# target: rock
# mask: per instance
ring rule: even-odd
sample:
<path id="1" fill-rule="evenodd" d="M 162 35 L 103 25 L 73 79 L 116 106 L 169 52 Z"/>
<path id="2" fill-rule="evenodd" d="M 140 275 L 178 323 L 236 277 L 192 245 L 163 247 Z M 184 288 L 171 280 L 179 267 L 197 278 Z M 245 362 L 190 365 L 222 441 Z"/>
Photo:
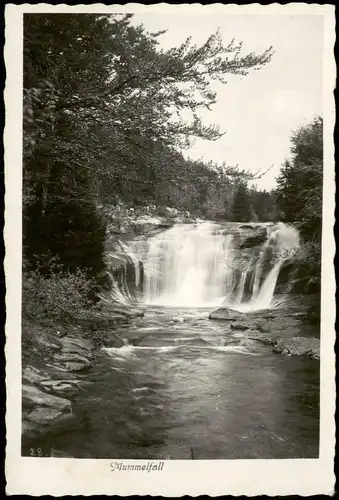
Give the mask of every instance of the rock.
<path id="1" fill-rule="evenodd" d="M 87 339 L 79 338 L 67 337 L 67 339 L 63 339 L 62 342 L 62 346 L 69 345 L 69 344 L 74 345 L 77 347 L 86 351 L 90 351 L 94 349 L 94 345 L 91 341 Z"/>
<path id="2" fill-rule="evenodd" d="M 82 362 L 72 361 L 68 362 L 67 361 L 64 365 L 64 369 L 65 367 L 66 371 L 78 373 L 79 372 L 83 372 L 88 370 L 92 367 L 91 363 L 86 364 Z"/>
<path id="3" fill-rule="evenodd" d="M 48 376 L 42 374 L 41 371 L 36 368 L 32 366 L 29 365 L 24 368 L 23 373 L 23 379 L 33 384 L 38 384 L 43 380 L 49 377 L 46 377 Z"/>
<path id="4" fill-rule="evenodd" d="M 91 365 L 91 363 L 88 358 L 85 357 L 75 352 L 63 352 L 65 353 L 58 354 L 58 353 L 54 355 L 54 360 L 63 361 L 74 361 L 82 363 L 87 365 Z"/>
<path id="5" fill-rule="evenodd" d="M 238 339 L 229 339 L 231 340 L 226 340 L 223 344 L 223 346 L 227 346 L 240 345 L 241 343 L 242 342 Z"/>
<path id="6" fill-rule="evenodd" d="M 210 313 L 209 318 L 209 319 L 222 320 L 231 321 L 235 321 L 239 319 L 243 319 L 245 316 L 244 314 L 238 311 L 228 308 L 220 308 Z"/>
<path id="7" fill-rule="evenodd" d="M 58 338 L 62 338 L 66 336 L 67 335 L 67 331 L 65 327 L 60 326 L 56 331 L 56 333 L 58 337 Z"/>
<path id="8" fill-rule="evenodd" d="M 249 326 L 247 324 L 241 323 L 231 323 L 230 327 L 231 327 L 232 330 L 237 330 L 244 331 L 249 329 Z"/>
<path id="9" fill-rule="evenodd" d="M 34 438 L 45 432 L 61 425 L 68 425 L 75 420 L 72 410 L 71 402 L 67 399 L 52 395 L 41 390 L 36 387 L 24 384 L 22 387 L 22 412 L 23 420 L 22 431 L 25 438 Z"/>
<path id="10" fill-rule="evenodd" d="M 64 395 L 71 398 L 75 395 L 79 388 L 79 381 L 70 379 L 63 380 L 53 380 L 41 381 L 41 385 L 47 392 L 51 392 Z"/>
<path id="11" fill-rule="evenodd" d="M 82 372 L 91 368 L 92 364 L 90 360 L 86 357 L 75 352 L 63 352 L 59 354 L 57 352 L 54 356 L 54 360 L 61 364 L 66 371 L 75 372 Z"/>
<path id="12" fill-rule="evenodd" d="M 259 331 L 253 330 L 251 330 L 248 334 L 248 339 L 259 342 L 266 345 L 276 345 L 277 341 L 278 341 L 275 336 L 268 336 Z"/>
<path id="13" fill-rule="evenodd" d="M 320 340 L 313 337 L 288 337 L 286 338 L 268 335 L 258 331 L 251 331 L 248 338 L 267 345 L 273 345 L 272 352 L 289 356 L 303 356 L 318 360 L 320 359 Z"/>
<path id="14" fill-rule="evenodd" d="M 241 229 L 252 229 L 252 230 L 256 228 L 255 224 L 251 223 L 253 224 L 249 223 L 245 223 L 247 224 L 243 224 L 238 227 Z"/>
<path id="15" fill-rule="evenodd" d="M 91 359 L 93 355 L 92 355 L 91 351 L 85 350 L 83 350 L 75 345 L 64 345 L 62 348 L 60 356 L 64 355 L 75 356 L 85 357 L 89 359 Z"/>
<path id="16" fill-rule="evenodd" d="M 232 328 L 230 329 L 243 331 L 248 330 L 252 330 L 264 333 L 268 333 L 269 329 L 265 327 L 260 323 L 248 321 L 249 322 L 236 321 L 238 322 L 232 323 L 231 323 L 230 327 Z"/>
<path id="17" fill-rule="evenodd" d="M 257 227 L 252 229 L 251 234 L 245 238 L 239 246 L 240 249 L 249 248 L 260 246 L 266 241 L 267 237 L 267 228 L 265 227 Z"/>
<path id="18" fill-rule="evenodd" d="M 277 347 L 282 354 L 285 350 L 289 353 L 294 356 L 306 356 L 315 359 L 320 359 L 320 340 L 315 338 L 301 337 L 295 337 L 288 339 L 278 339 Z"/>
<path id="19" fill-rule="evenodd" d="M 121 339 L 114 335 L 108 335 L 104 337 L 103 336 L 102 343 L 105 346 L 103 347 L 109 348 L 113 347 L 116 348 L 120 348 L 124 346 L 125 345 L 123 341 Z"/>
<path id="20" fill-rule="evenodd" d="M 265 327 L 260 324 L 256 323 L 256 324 L 250 326 L 251 331 L 252 330 L 256 330 L 263 333 L 268 333 L 269 331 L 269 329 Z"/>
<path id="21" fill-rule="evenodd" d="M 29 408 L 33 408 L 37 406 L 43 406 L 52 408 L 56 408 L 63 411 L 65 410 L 69 410 L 71 404 L 68 400 L 47 394 L 35 386 L 24 384 L 22 387 L 22 401 L 23 407 Z"/>
<path id="22" fill-rule="evenodd" d="M 54 375 L 61 379 L 62 378 L 66 379 L 71 378 L 77 379 L 76 378 L 78 377 L 74 374 L 70 373 L 67 372 L 66 368 L 62 367 L 58 365 L 54 365 L 49 363 L 46 363 L 46 367 L 52 369 Z"/>
<path id="23" fill-rule="evenodd" d="M 71 405 L 66 413 L 64 410 L 56 408 L 44 407 L 41 406 L 34 409 L 29 413 L 25 415 L 26 419 L 31 423 L 44 427 L 48 427 L 60 424 L 62 421 L 63 425 L 68 421 L 74 420 L 74 416 L 71 411 Z M 54 397 L 50 393 L 49 396 Z M 70 401 L 68 401 L 70 405 Z"/>

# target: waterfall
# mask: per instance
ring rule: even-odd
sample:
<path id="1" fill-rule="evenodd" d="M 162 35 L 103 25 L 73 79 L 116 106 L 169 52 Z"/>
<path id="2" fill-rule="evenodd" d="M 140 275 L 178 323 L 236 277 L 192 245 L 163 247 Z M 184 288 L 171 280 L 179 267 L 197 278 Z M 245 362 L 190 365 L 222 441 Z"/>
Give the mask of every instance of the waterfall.
<path id="1" fill-rule="evenodd" d="M 296 251 L 299 245 L 299 233 L 295 228 L 279 222 L 270 234 L 268 239 L 264 246 L 265 251 L 266 250 L 271 247 L 273 255 L 273 266 L 267 275 L 260 289 L 256 290 L 249 305 L 254 309 L 262 309 L 270 307 L 273 297 L 275 288 L 281 267 L 284 261 L 291 258 Z M 262 255 L 257 265 L 262 266 Z"/>
<path id="2" fill-rule="evenodd" d="M 238 223 L 219 224 L 211 222 L 202 222 L 197 224 L 179 224 L 149 239 L 148 250 L 143 258 L 144 270 L 143 301 L 148 304 L 189 307 L 214 306 L 224 305 L 242 310 L 262 309 L 270 306 L 281 266 L 285 260 L 291 258 L 300 243 L 297 229 L 281 223 L 251 225 L 252 235 L 248 234 L 249 229 Z M 264 229 L 266 236 L 258 245 L 246 248 L 246 238 L 252 239 L 258 229 Z"/>

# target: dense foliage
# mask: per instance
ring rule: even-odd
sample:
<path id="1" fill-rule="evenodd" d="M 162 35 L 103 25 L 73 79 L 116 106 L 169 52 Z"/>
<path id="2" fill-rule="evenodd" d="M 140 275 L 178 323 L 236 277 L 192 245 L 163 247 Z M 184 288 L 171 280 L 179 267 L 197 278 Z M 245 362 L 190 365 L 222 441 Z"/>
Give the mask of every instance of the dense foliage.
<path id="1" fill-rule="evenodd" d="M 285 162 L 278 180 L 277 202 L 280 209 L 282 220 L 298 223 L 303 242 L 299 254 L 299 277 L 304 279 L 303 291 L 319 291 L 321 278 L 321 247 L 322 225 L 322 188 L 323 166 L 323 121 L 321 117 L 317 117 L 309 125 L 300 127 L 292 136 L 291 159 Z"/>
<path id="2" fill-rule="evenodd" d="M 291 152 L 291 159 L 286 161 L 282 169 L 280 177 L 278 179 L 278 202 L 284 220 L 302 222 L 301 229 L 306 240 L 319 241 L 321 237 L 322 207 L 322 186 L 323 164 L 323 123 L 322 118 L 318 117 L 311 124 L 299 128 L 292 136 L 291 141 L 292 145 Z"/>
<path id="3" fill-rule="evenodd" d="M 80 318 L 99 310 L 94 297 L 97 284 L 87 277 L 85 273 L 78 268 L 75 272 L 67 272 L 58 266 L 52 258 L 49 267 L 49 271 L 48 276 L 38 268 L 34 270 L 28 269 L 24 266 L 24 277 L 22 291 L 22 308 L 23 318 L 32 320 L 48 318 L 61 322 L 72 320 L 75 317 Z"/>

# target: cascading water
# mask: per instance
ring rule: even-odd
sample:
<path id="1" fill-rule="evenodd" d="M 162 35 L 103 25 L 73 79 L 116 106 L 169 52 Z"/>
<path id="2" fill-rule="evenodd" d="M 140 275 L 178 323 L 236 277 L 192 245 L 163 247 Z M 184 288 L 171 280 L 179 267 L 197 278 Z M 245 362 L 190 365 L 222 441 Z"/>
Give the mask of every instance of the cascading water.
<path id="1" fill-rule="evenodd" d="M 239 249 L 239 235 L 243 226 L 236 224 L 226 225 L 209 222 L 189 225 L 179 224 L 149 240 L 149 248 L 144 259 L 145 280 L 144 285 L 144 302 L 148 304 L 172 306 L 196 307 L 224 305 L 243 310 L 263 309 L 270 306 L 281 266 L 285 260 L 291 258 L 300 243 L 297 229 L 281 223 L 274 225 L 258 225 L 266 229 L 267 237 L 258 247 L 246 249 L 246 242 Z"/>
<path id="2" fill-rule="evenodd" d="M 145 274 L 144 297 L 146 303 L 175 306 L 179 304 L 183 306 L 201 306 L 210 302 L 215 303 L 221 296 L 228 293 L 232 285 L 232 271 L 229 265 L 231 260 L 232 240 L 231 235 L 225 236 L 216 232 L 216 226 L 212 223 L 204 223 L 196 225 L 177 225 L 164 233 L 158 235 L 150 240 L 150 248 L 144 263 Z"/>
<path id="3" fill-rule="evenodd" d="M 253 296 L 250 304 L 251 308 L 261 309 L 268 308 L 272 301 L 276 284 L 282 264 L 293 256 L 299 245 L 299 233 L 295 228 L 279 223 L 269 235 L 268 242 L 266 249 L 271 248 L 272 252 L 273 267 L 269 272 L 256 296 Z"/>

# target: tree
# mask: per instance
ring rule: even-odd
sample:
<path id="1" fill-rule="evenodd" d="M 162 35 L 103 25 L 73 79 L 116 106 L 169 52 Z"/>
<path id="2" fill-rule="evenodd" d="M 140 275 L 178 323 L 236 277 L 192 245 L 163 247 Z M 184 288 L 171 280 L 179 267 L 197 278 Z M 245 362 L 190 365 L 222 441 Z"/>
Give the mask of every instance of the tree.
<path id="1" fill-rule="evenodd" d="M 317 117 L 309 125 L 301 127 L 292 135 L 291 159 L 286 161 L 278 179 L 277 198 L 278 205 L 286 222 L 298 222 L 301 235 L 303 240 L 299 253 L 299 263 L 297 277 L 302 280 L 304 291 L 320 292 L 321 274 L 321 246 L 322 212 L 322 183 L 323 161 L 323 121 L 321 117 Z M 318 305 L 311 315 L 318 321 L 320 317 L 320 299 Z"/>
<path id="2" fill-rule="evenodd" d="M 111 198 L 118 195 L 133 203 L 159 198 L 160 189 L 170 178 L 169 158 L 178 179 L 182 179 L 179 166 L 185 164 L 178 151 L 189 144 L 193 137 L 216 141 L 222 134 L 216 126 L 204 126 L 198 115 L 198 109 L 208 108 L 216 102 L 216 92 L 212 89 L 213 81 L 225 82 L 228 74 L 245 75 L 251 70 L 258 70 L 270 61 L 272 54 L 271 47 L 261 54 L 242 54 L 242 46 L 234 41 L 224 46 L 219 33 L 212 34 L 200 48 L 192 44 L 189 38 L 180 46 L 167 50 L 160 49 L 158 40 L 162 33 L 149 33 L 141 26 L 132 26 L 130 15 L 55 14 L 26 14 L 24 20 L 24 244 L 33 266 L 38 252 L 42 259 L 46 249 L 63 257 L 64 267 L 69 268 L 69 254 L 61 244 L 54 241 L 53 230 L 60 231 L 63 227 L 65 247 L 71 240 L 81 243 L 84 228 L 92 228 L 82 245 L 74 245 L 92 259 L 102 261 L 104 234 L 96 208 L 97 200 L 109 191 Z M 64 224 L 65 217 L 71 215 L 76 205 L 74 223 Z M 185 122 L 181 116 L 184 110 L 189 111 L 191 119 Z M 37 233 L 47 248 L 39 251 Z M 74 251 L 72 269 L 77 259 L 82 260 L 80 253 Z M 179 192 L 179 182 L 172 181 L 173 189 Z M 92 270 L 93 264 L 88 260 L 85 267 Z M 99 234 L 92 229 L 96 226 L 100 227 Z M 189 167 L 184 169 L 188 178 Z"/>
<path id="3" fill-rule="evenodd" d="M 249 191 L 246 182 L 240 181 L 237 186 L 236 189 L 233 201 L 232 212 L 232 220 L 238 222 L 246 222 L 251 220 L 252 214 Z"/>
<path id="4" fill-rule="evenodd" d="M 276 194 L 274 190 L 269 192 L 265 190 L 257 190 L 252 188 L 250 192 L 250 196 L 252 208 L 257 221 L 266 222 L 273 222 L 277 221 L 279 217 L 276 204 Z"/>
<path id="5" fill-rule="evenodd" d="M 315 240 L 319 241 L 321 237 L 322 215 L 322 184 L 323 162 L 323 121 L 321 117 L 317 117 L 313 122 L 306 126 L 300 127 L 292 136 L 291 141 L 292 145 L 291 152 L 291 159 L 286 161 L 278 179 L 277 200 L 284 220 L 291 222 L 295 221 L 302 222 L 302 231 L 305 238 L 309 240 Z"/>

